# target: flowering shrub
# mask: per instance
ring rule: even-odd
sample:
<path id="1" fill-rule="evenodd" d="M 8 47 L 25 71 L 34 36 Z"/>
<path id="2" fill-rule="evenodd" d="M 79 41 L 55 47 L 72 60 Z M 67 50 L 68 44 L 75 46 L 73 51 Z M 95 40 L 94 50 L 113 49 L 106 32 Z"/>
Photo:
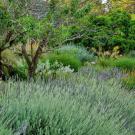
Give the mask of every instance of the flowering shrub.
<path id="1" fill-rule="evenodd" d="M 97 75 L 91 68 L 85 68 L 73 75 L 68 79 L 63 78 L 49 81 L 43 81 L 43 80 L 19 82 L 11 81 L 7 82 L 3 90 L 6 94 L 0 94 L 0 105 L 1 109 L 0 114 L 0 135 L 11 135 L 19 133 L 19 134 L 38 135 L 50 134 L 57 135 L 67 134 L 74 135 L 94 135 L 92 134 L 101 135 L 134 135 L 135 113 L 134 109 L 135 101 L 133 96 L 125 92 L 123 93 L 124 89 L 119 84 L 114 81 L 113 82 L 98 80 L 96 79 Z"/>

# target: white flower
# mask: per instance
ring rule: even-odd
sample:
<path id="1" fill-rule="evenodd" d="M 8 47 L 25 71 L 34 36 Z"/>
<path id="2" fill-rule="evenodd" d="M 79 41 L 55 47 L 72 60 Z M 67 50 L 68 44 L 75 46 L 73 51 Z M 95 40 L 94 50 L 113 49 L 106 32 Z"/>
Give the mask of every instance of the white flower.
<path id="1" fill-rule="evenodd" d="M 90 63 L 93 65 L 95 65 L 97 63 L 93 61 L 93 62 Z"/>

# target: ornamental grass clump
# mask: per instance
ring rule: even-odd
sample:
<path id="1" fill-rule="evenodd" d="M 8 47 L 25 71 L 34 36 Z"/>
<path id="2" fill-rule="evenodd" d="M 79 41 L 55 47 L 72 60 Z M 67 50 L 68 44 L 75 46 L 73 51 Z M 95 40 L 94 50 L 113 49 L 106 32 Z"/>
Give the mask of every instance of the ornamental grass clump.
<path id="1" fill-rule="evenodd" d="M 134 135 L 133 128 L 134 130 L 135 121 L 134 117 L 135 113 L 134 109 L 135 101 L 132 95 L 130 95 L 124 91 L 119 84 L 114 81 L 109 82 L 96 79 L 98 75 L 97 75 L 93 69 L 91 70 L 87 68 L 82 70 L 79 72 L 74 74 L 71 78 L 67 79 L 62 78 L 55 80 L 46 80 L 48 81 L 41 80 L 25 82 L 18 81 L 18 82 L 13 81 L 9 80 L 5 86 L 4 84 L 3 90 L 3 94 L 0 95 L 0 135 L 14 135 L 18 133 L 22 134 L 31 135 Z"/>

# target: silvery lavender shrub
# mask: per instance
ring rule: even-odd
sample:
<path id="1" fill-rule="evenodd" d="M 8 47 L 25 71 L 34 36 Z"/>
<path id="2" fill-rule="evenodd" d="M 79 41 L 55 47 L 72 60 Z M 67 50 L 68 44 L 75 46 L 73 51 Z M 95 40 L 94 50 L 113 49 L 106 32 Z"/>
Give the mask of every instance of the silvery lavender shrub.
<path id="1" fill-rule="evenodd" d="M 27 122 L 26 135 L 90 135 L 130 135 L 134 134 L 133 129 L 134 129 L 135 121 L 134 117 L 135 113 L 134 109 L 135 101 L 133 95 L 126 93 L 119 83 L 115 80 L 110 82 L 109 81 L 97 80 L 97 76 L 93 69 L 89 70 L 88 68 L 86 68 L 77 73 L 75 73 L 70 79 L 61 78 L 54 80 L 46 81 L 42 80 L 21 82 L 21 81 L 16 82 L 11 80 L 6 84 L 4 88 L 6 93 L 0 96 L 0 134 L 5 135 L 7 132 L 12 135 L 16 133 L 22 126 L 25 120 Z"/>
<path id="2" fill-rule="evenodd" d="M 116 68 L 111 68 L 106 70 L 99 73 L 98 78 L 100 80 L 106 80 L 114 78 L 115 79 L 119 80 L 125 77 L 127 77 L 127 74 L 122 72 L 119 68 L 115 67 Z"/>

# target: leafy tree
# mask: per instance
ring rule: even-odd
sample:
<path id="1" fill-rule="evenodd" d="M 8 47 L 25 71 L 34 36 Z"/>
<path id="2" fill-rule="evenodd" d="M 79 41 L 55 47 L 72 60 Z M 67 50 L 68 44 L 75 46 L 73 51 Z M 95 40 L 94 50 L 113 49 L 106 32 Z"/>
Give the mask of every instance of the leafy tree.
<path id="1" fill-rule="evenodd" d="M 27 29 L 23 29 L 25 28 L 21 25 L 20 20 L 23 16 L 27 16 L 31 14 L 31 8 L 30 10 L 31 2 L 33 1 L 29 0 L 15 0 L 17 1 L 11 0 L 4 0 L 0 1 L 0 79 L 3 75 L 3 66 L 9 67 L 9 66 L 11 67 L 7 69 L 9 69 L 13 66 L 9 65 L 5 65 L 2 60 L 2 56 L 1 56 L 3 51 L 10 48 L 15 45 L 24 41 L 24 38 L 27 33 Z"/>
<path id="2" fill-rule="evenodd" d="M 37 67 L 38 61 L 39 58 L 42 53 L 44 47 L 47 47 L 49 38 L 49 34 L 51 29 L 51 25 L 47 22 L 45 21 L 47 20 L 38 20 L 33 17 L 28 16 L 24 16 L 26 17 L 20 18 L 20 21 L 19 19 L 21 26 L 22 24 L 23 29 L 26 29 L 27 30 L 26 34 L 23 38 L 22 45 L 22 54 L 24 57 L 27 63 L 28 67 L 28 73 L 30 78 L 34 77 L 35 72 Z M 32 48 L 35 41 L 39 41 L 38 47 L 37 48 L 34 54 L 30 54 L 27 52 L 26 45 L 28 40 L 31 40 L 31 48 Z"/>
<path id="3" fill-rule="evenodd" d="M 121 52 L 127 52 L 135 47 L 134 44 L 134 34 L 130 34 L 135 32 L 133 31 L 134 26 L 132 22 L 130 14 L 129 15 L 126 11 L 116 10 L 117 11 L 112 11 L 105 15 L 96 15 L 98 16 L 89 15 L 83 16 L 83 19 L 78 19 L 80 23 L 79 23 L 72 29 L 75 33 L 80 34 L 80 37 L 73 40 L 73 42 L 78 44 L 83 45 L 90 48 L 93 47 L 98 48 L 102 48 L 105 50 L 110 50 L 114 48 L 112 47 L 119 46 L 120 46 Z"/>
<path id="4" fill-rule="evenodd" d="M 121 9 L 126 10 L 132 13 L 135 13 L 135 1 L 133 0 L 108 0 L 107 3 L 109 9 Z"/>
<path id="5" fill-rule="evenodd" d="M 29 78 L 33 78 L 35 74 L 38 62 L 38 61 L 44 50 L 48 48 L 57 46 L 62 44 L 69 34 L 68 34 L 64 36 L 63 35 L 65 31 L 68 31 L 69 26 L 67 26 L 68 21 L 67 20 L 67 13 L 64 12 L 65 5 L 58 3 L 57 4 L 54 0 L 51 1 L 47 3 L 49 7 L 47 13 L 43 18 L 39 19 L 29 15 L 30 16 L 25 16 L 21 18 L 20 19 L 19 21 L 24 30 L 26 29 L 27 31 L 24 37 L 23 36 L 22 49 L 22 54 L 24 57 L 26 61 L 28 66 L 28 70 Z M 37 48 L 34 54 L 30 54 L 28 53 L 26 48 L 26 44 L 28 40 L 31 40 L 31 46 L 33 46 L 33 41 L 38 41 L 39 43 Z M 53 6 L 53 11 L 52 9 Z"/>

